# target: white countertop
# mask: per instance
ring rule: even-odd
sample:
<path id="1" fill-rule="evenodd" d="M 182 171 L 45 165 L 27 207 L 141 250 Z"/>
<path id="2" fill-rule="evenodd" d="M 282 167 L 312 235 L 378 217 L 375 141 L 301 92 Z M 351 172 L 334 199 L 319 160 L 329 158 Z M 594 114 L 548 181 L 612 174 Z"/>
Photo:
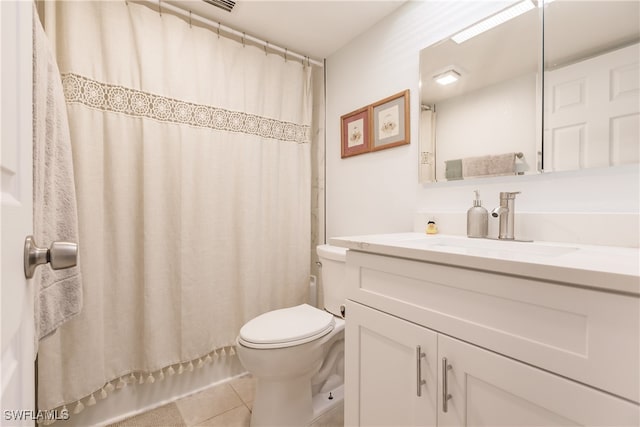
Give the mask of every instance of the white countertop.
<path id="1" fill-rule="evenodd" d="M 488 239 L 473 239 L 462 236 L 445 235 L 441 234 L 429 235 L 422 233 L 396 233 L 390 234 L 352 236 L 331 238 L 329 242 L 332 245 L 369 253 L 391 256 L 526 277 L 597 289 L 612 292 L 621 292 L 638 296 L 640 292 L 640 250 L 636 248 L 629 248 L 549 242 L 522 242 L 500 241 Z"/>

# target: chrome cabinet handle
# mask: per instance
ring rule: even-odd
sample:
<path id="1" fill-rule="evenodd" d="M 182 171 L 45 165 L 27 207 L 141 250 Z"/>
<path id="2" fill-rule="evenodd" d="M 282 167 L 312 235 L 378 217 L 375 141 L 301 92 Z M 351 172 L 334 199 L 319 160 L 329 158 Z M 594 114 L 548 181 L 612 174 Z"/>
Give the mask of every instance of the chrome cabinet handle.
<path id="1" fill-rule="evenodd" d="M 426 380 L 422 379 L 421 364 L 421 359 L 426 357 L 426 353 L 421 351 L 421 347 L 419 344 L 416 348 L 416 360 L 417 382 L 417 387 L 416 392 L 418 397 L 421 397 L 422 393 L 422 385 L 426 384 Z"/>
<path id="2" fill-rule="evenodd" d="M 32 278 L 38 265 L 50 263 L 52 269 L 57 270 L 69 268 L 73 267 L 77 265 L 77 260 L 78 244 L 69 242 L 53 242 L 49 249 L 38 247 L 32 235 L 25 238 L 24 255 L 24 271 L 26 279 Z"/>
<path id="3" fill-rule="evenodd" d="M 442 361 L 442 373 L 443 377 L 442 382 L 442 409 L 444 413 L 448 413 L 448 400 L 452 398 L 452 395 L 448 393 L 448 370 L 452 369 L 452 366 L 447 362 L 447 358 L 443 356 Z"/>

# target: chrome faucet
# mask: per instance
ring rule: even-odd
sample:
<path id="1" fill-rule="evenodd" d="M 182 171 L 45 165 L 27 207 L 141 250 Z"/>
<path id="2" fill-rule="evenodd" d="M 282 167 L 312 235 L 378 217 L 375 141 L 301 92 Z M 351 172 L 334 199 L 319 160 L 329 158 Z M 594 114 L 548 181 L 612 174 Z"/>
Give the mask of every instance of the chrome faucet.
<path id="1" fill-rule="evenodd" d="M 491 211 L 492 217 L 499 218 L 499 230 L 498 239 L 503 240 L 514 240 L 514 222 L 515 200 L 516 195 L 521 193 L 519 192 L 500 192 L 500 205 Z"/>

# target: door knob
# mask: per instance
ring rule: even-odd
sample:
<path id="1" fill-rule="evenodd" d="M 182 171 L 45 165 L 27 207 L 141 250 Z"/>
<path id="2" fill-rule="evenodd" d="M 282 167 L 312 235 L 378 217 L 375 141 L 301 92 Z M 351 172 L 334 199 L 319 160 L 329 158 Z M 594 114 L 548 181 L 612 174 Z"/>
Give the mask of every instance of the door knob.
<path id="1" fill-rule="evenodd" d="M 52 243 L 50 249 L 38 247 L 32 235 L 25 238 L 24 255 L 24 267 L 25 277 L 29 279 L 33 277 L 36 267 L 42 264 L 50 263 L 52 269 L 57 270 L 69 268 L 73 267 L 77 265 L 77 257 L 78 247 L 76 243 L 66 242 L 61 241 Z"/>

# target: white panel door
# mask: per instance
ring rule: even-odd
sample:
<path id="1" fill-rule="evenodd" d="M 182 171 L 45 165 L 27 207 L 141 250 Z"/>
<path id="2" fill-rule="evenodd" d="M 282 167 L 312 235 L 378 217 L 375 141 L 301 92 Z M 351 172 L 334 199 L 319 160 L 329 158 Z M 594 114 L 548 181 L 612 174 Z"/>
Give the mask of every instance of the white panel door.
<path id="1" fill-rule="evenodd" d="M 602 426 L 637 426 L 640 422 L 640 408 L 635 404 L 589 387 L 500 355 L 443 335 L 438 335 L 439 360 L 441 364 L 438 375 L 439 389 L 439 407 L 438 426 L 568 426 L 579 425 Z M 451 396 L 447 401 L 447 411 L 444 410 L 445 376 L 447 385 L 445 393 Z M 444 372 L 443 357 L 451 368 Z"/>
<path id="2" fill-rule="evenodd" d="M 545 101 L 545 115 L 544 170 L 549 171 L 572 170 L 640 162 L 640 44 L 630 46 L 544 73 Z"/>
<path id="3" fill-rule="evenodd" d="M 356 303 L 347 300 L 346 315 L 345 394 L 345 426 L 434 426 L 436 422 L 436 402 L 437 374 L 436 367 L 437 345 L 437 334 L 425 328 Z"/>
<path id="4" fill-rule="evenodd" d="M 0 251 L 1 267 L 0 297 L 1 301 L 1 363 L 0 372 L 1 394 L 1 426 L 34 425 L 34 396 L 34 342 L 33 293 L 32 284 L 25 279 L 23 263 L 23 249 L 25 237 L 32 234 L 32 11 L 32 3 L 28 1 L 4 1 L 0 2 L 0 100 L 0 133 L 1 151 L 0 160 L 1 182 L 1 247 Z"/>

